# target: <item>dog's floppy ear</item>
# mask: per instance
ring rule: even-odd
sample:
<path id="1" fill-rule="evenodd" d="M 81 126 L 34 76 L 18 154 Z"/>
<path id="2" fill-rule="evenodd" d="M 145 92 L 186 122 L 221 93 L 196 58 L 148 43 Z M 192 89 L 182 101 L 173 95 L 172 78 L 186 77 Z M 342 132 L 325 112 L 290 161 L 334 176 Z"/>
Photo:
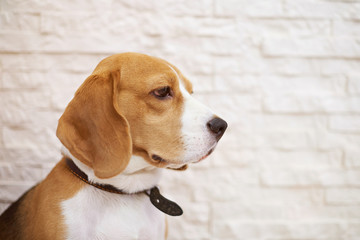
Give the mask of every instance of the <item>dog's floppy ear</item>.
<path id="1" fill-rule="evenodd" d="M 124 170 L 128 164 L 132 153 L 132 143 L 129 126 L 127 121 L 120 112 L 116 99 L 118 83 L 120 80 L 120 72 L 115 72 L 106 77 L 94 75 L 89 76 L 76 92 L 74 97 L 59 120 L 57 131 L 57 136 L 70 153 L 82 162 L 93 168 L 95 175 L 100 178 L 109 178 L 118 174 Z"/>

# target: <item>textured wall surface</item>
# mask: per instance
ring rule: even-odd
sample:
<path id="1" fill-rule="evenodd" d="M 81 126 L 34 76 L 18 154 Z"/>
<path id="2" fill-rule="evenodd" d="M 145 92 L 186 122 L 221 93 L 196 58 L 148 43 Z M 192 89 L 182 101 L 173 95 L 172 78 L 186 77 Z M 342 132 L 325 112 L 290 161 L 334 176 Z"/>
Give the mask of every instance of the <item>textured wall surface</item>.
<path id="1" fill-rule="evenodd" d="M 57 121 L 76 90 L 103 57 L 119 52 L 134 51 L 162 57 L 177 66 L 193 81 L 197 98 L 204 101 L 229 123 L 229 128 L 215 152 L 209 159 L 191 167 L 185 172 L 166 171 L 161 185 L 163 194 L 179 203 L 186 213 L 180 218 L 170 218 L 170 239 L 181 240 L 186 239 L 307 240 L 314 239 L 341 240 L 360 239 L 360 1 L 354 0 L 172 0 L 168 1 L 68 0 L 59 1 L 45 0 L 0 0 L 0 212 L 32 185 L 44 178 L 60 157 L 60 144 L 55 135 Z"/>

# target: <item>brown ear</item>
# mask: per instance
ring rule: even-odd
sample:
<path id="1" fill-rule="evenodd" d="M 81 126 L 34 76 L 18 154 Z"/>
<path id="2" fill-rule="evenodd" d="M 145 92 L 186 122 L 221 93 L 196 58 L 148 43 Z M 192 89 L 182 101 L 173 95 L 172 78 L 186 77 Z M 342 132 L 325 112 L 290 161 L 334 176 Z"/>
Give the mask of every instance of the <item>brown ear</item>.
<path id="1" fill-rule="evenodd" d="M 132 152 L 132 142 L 127 121 L 120 113 L 116 102 L 117 84 L 120 79 L 120 73 L 116 72 L 107 77 L 101 77 L 96 75 L 92 75 L 86 79 L 77 91 L 74 97 L 59 120 L 57 131 L 57 136 L 64 145 L 70 152 L 74 156 L 82 162 L 93 168 L 96 176 L 100 178 L 110 178 L 122 172 L 126 167 L 130 159 Z"/>

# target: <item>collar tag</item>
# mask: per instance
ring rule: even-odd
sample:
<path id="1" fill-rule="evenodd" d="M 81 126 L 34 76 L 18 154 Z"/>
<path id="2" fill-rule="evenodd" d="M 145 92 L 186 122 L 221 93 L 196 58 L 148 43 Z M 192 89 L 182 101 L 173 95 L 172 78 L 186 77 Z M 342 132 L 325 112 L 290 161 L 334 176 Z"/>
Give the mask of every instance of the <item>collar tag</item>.
<path id="1" fill-rule="evenodd" d="M 152 204 L 158 209 L 166 214 L 170 215 L 171 216 L 179 216 L 183 214 L 183 211 L 180 206 L 176 203 L 172 201 L 167 199 L 163 196 L 161 195 L 159 190 L 157 187 L 153 187 L 150 191 L 150 193 L 149 197 Z"/>

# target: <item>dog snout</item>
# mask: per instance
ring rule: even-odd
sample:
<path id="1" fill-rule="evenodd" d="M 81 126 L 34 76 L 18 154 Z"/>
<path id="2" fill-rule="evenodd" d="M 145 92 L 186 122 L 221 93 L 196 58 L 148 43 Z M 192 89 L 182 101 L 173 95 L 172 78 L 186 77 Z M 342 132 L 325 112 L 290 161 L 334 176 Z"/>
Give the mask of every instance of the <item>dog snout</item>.
<path id="1" fill-rule="evenodd" d="M 208 129 L 215 135 L 217 141 L 221 140 L 220 139 L 223 135 L 227 127 L 227 122 L 220 118 L 216 117 L 208 122 L 207 125 Z"/>

